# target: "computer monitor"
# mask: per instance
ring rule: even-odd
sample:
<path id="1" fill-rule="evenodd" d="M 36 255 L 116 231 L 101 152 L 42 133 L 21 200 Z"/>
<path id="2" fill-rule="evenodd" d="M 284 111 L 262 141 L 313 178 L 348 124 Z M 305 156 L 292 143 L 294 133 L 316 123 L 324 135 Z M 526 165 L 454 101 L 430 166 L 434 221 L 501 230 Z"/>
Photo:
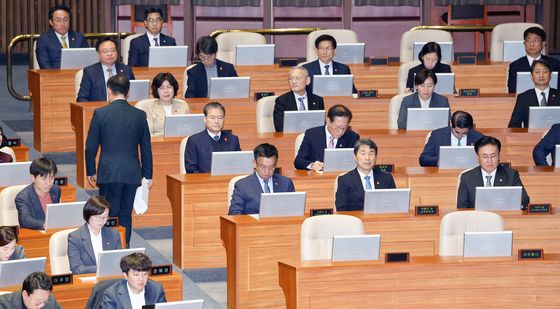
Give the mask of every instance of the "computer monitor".
<path id="1" fill-rule="evenodd" d="M 560 168 L 560 145 L 555 145 L 555 155 L 554 164 L 555 168 Z"/>
<path id="2" fill-rule="evenodd" d="M 455 73 L 436 73 L 437 81 L 434 91 L 435 92 L 439 94 L 445 95 L 446 94 L 454 94 L 454 85 Z"/>
<path id="3" fill-rule="evenodd" d="M 188 67 L 188 46 L 151 46 L 149 49 L 149 54 L 148 67 Z"/>
<path id="4" fill-rule="evenodd" d="M 45 230 L 56 229 L 60 229 L 77 227 L 82 226 L 85 222 L 83 216 L 83 210 L 85 203 L 84 201 L 80 202 L 73 202 L 61 203 L 47 204 L 47 209 L 45 219 Z"/>
<path id="5" fill-rule="evenodd" d="M 377 213 L 408 213 L 410 206 L 410 191 L 409 187 L 404 189 L 383 189 L 365 190 L 364 203 L 364 213 L 376 214 Z"/>
<path id="6" fill-rule="evenodd" d="M 273 65 L 274 63 L 275 44 L 264 44 L 260 45 L 236 45 L 236 66 L 266 65 Z"/>
<path id="7" fill-rule="evenodd" d="M 223 175 L 230 175 L 253 174 L 253 165 L 254 157 L 252 151 L 227 151 L 225 152 L 212 152 L 211 173 L 212 176 Z"/>
<path id="8" fill-rule="evenodd" d="M 546 106 L 542 107 L 538 106 L 529 106 L 529 129 L 550 129 L 551 126 L 559 122 L 560 122 L 560 106 Z"/>
<path id="9" fill-rule="evenodd" d="M 205 129 L 204 114 L 185 114 L 183 115 L 166 115 L 164 125 L 164 137 L 182 137 L 189 136 L 202 131 Z"/>
<path id="10" fill-rule="evenodd" d="M 304 132 L 310 128 L 321 126 L 325 124 L 325 110 L 308 110 L 304 111 L 284 111 L 284 125 L 283 132 L 289 133 L 293 132 L 297 133 Z"/>
<path id="11" fill-rule="evenodd" d="M 526 56 L 525 46 L 524 45 L 524 41 L 503 41 L 503 61 L 506 62 L 512 62 L 522 57 Z"/>
<path id="12" fill-rule="evenodd" d="M 380 246 L 380 234 L 374 235 L 366 235 L 344 236 L 333 236 L 332 249 L 332 255 L 331 259 L 333 262 L 340 261 L 376 260 L 379 260 Z"/>
<path id="13" fill-rule="evenodd" d="M 439 169 L 465 169 L 474 167 L 478 165 L 476 152 L 474 150 L 474 146 L 440 146 L 439 153 Z"/>
<path id="14" fill-rule="evenodd" d="M 120 249 L 116 250 L 100 251 L 98 254 L 98 265 L 96 273 L 97 278 L 103 277 L 114 276 L 122 276 L 122 271 L 120 267 L 120 261 L 122 257 L 129 255 L 133 253 L 144 253 L 146 248 L 132 248 L 130 249 Z"/>
<path id="15" fill-rule="evenodd" d="M 306 197 L 306 192 L 279 192 L 277 193 L 262 193 L 260 199 L 260 207 L 259 216 L 260 218 L 267 217 L 276 217 L 299 216 L 303 216 L 305 211 Z"/>
<path id="16" fill-rule="evenodd" d="M 494 211 L 517 211 L 521 210 L 522 190 L 522 186 L 496 186 L 492 187 L 476 187 L 475 198 L 475 210 Z"/>
<path id="17" fill-rule="evenodd" d="M 0 262 L 0 288 L 8 287 L 13 286 L 21 286 L 22 283 L 27 276 L 34 272 L 45 272 L 46 268 L 46 257 L 40 257 L 36 258 L 31 258 L 7 261 Z"/>
<path id="18" fill-rule="evenodd" d="M 350 171 L 356 167 L 356 163 L 354 157 L 354 148 L 335 148 L 331 149 L 325 149 L 324 156 L 323 172 L 342 171 Z"/>
<path id="19" fill-rule="evenodd" d="M 407 121 L 406 130 L 410 131 L 415 130 L 434 130 L 440 128 L 445 127 L 449 125 L 449 108 L 407 108 Z"/>
<path id="20" fill-rule="evenodd" d="M 249 98 L 250 82 L 250 77 L 212 77 L 210 81 L 210 87 L 209 85 L 210 93 L 210 99 L 236 98 Z"/>
<path id="21" fill-rule="evenodd" d="M 179 301 L 173 302 L 159 303 L 152 305 L 146 305 L 142 306 L 142 309 L 202 309 L 203 307 L 204 300 L 202 299 L 199 299 L 195 300 Z"/>
<path id="22" fill-rule="evenodd" d="M 320 96 L 352 96 L 353 86 L 353 75 L 313 75 L 313 93 Z"/>
<path id="23" fill-rule="evenodd" d="M 361 64 L 364 62 L 365 48 L 365 43 L 338 43 L 336 49 L 336 54 L 333 60 L 341 63 L 348 64 Z"/>
<path id="24" fill-rule="evenodd" d="M 530 89 L 534 89 L 535 85 L 532 79 L 531 78 L 531 73 L 529 72 L 517 72 L 516 88 L 516 92 L 517 94 L 522 93 Z M 558 72 L 553 71 L 549 85 L 552 88 L 557 88 L 558 84 Z"/>
<path id="25" fill-rule="evenodd" d="M 0 187 L 5 187 L 17 185 L 22 185 L 31 183 L 30 170 L 30 166 L 33 161 L 26 161 L 24 162 L 4 163 L 0 164 Z"/>
<path id="26" fill-rule="evenodd" d="M 148 99 L 150 96 L 150 80 L 130 80 L 130 85 L 128 101 L 132 102 L 136 102 L 141 100 Z"/>
<path id="27" fill-rule="evenodd" d="M 85 67 L 93 64 L 99 62 L 99 59 L 95 48 L 61 48 L 61 69 L 81 69 Z"/>
<path id="28" fill-rule="evenodd" d="M 512 256 L 512 245 L 513 239 L 512 231 L 496 231 L 492 232 L 464 232 L 464 242 L 463 253 L 464 257 L 487 257 Z"/>
<path id="29" fill-rule="evenodd" d="M 442 57 L 441 61 L 446 62 L 452 62 L 453 60 L 453 43 L 451 42 L 436 42 L 440 45 Z M 413 50 L 414 60 L 418 59 L 418 55 L 419 55 L 423 47 L 427 42 L 414 42 L 413 45 Z"/>

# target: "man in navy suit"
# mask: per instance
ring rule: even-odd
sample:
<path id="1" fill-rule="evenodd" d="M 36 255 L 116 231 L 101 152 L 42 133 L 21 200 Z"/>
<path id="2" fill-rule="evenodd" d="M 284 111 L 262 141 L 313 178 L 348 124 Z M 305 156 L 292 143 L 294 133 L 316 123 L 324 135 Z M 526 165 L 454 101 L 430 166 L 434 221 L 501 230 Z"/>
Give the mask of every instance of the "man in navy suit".
<path id="1" fill-rule="evenodd" d="M 57 4 L 50 8 L 48 14 L 50 30 L 42 34 L 37 41 L 36 50 L 37 61 L 41 69 L 56 69 L 60 68 L 61 62 L 61 48 L 85 48 L 89 47 L 85 38 L 81 33 L 70 30 L 71 12 L 70 8 L 63 4 Z"/>
<path id="2" fill-rule="evenodd" d="M 254 150 L 254 163 L 255 173 L 237 181 L 234 188 L 228 214 L 230 215 L 249 214 L 258 214 L 260 210 L 260 197 L 261 193 L 289 192 L 294 192 L 295 190 L 292 180 L 289 178 L 275 173 L 275 169 L 278 161 L 278 152 L 276 146 L 266 143 L 257 146 Z"/>
<path id="3" fill-rule="evenodd" d="M 315 41 L 315 46 L 317 51 L 318 59 L 303 65 L 308 71 L 311 78 L 310 84 L 307 87 L 307 92 L 311 93 L 313 89 L 313 75 L 347 75 L 352 74 L 349 67 L 347 65 L 331 60 L 335 57 L 337 44 L 335 38 L 330 35 L 320 35 Z M 353 93 L 357 93 L 357 90 L 353 84 Z"/>
<path id="4" fill-rule="evenodd" d="M 507 85 L 509 93 L 516 93 L 517 82 L 517 72 L 530 72 L 534 60 L 542 59 L 548 61 L 550 64 L 552 71 L 556 72 L 560 71 L 560 63 L 554 58 L 543 55 L 541 53 L 546 44 L 546 32 L 542 29 L 538 27 L 530 27 L 524 31 L 523 35 L 524 39 L 524 44 L 527 55 L 516 60 L 509 65 L 508 74 L 508 80 Z"/>
<path id="5" fill-rule="evenodd" d="M 374 167 L 378 152 L 378 148 L 373 140 L 368 138 L 358 140 L 354 146 L 354 158 L 357 164 L 356 168 L 338 177 L 337 181 L 338 185 L 335 198 L 336 211 L 344 211 L 363 210 L 364 202 L 365 190 L 382 189 L 393 189 L 397 187 L 391 174 L 384 172 L 379 169 Z"/>
<path id="6" fill-rule="evenodd" d="M 522 186 L 522 207 L 524 208 L 529 204 L 530 199 L 521 181 L 518 171 L 499 164 L 500 156 L 501 144 L 499 140 L 490 136 L 484 136 L 473 145 L 477 154 L 477 160 L 480 165 L 461 174 L 457 197 L 457 208 L 475 208 L 475 202 L 476 187 L 511 186 Z"/>
<path id="7" fill-rule="evenodd" d="M 349 128 L 352 117 L 352 113 L 345 105 L 334 105 L 327 111 L 327 122 L 325 126 L 316 127 L 306 130 L 303 140 L 294 162 L 296 169 L 304 170 L 306 169 L 318 171 L 323 170 L 324 152 L 325 148 L 352 148 L 360 136 Z"/>
<path id="8" fill-rule="evenodd" d="M 142 178 L 146 178 L 148 189 L 152 184 L 152 156 L 150 135 L 145 112 L 130 105 L 126 100 L 131 82 L 121 73 L 110 78 L 108 82 L 108 94 L 110 104 L 96 109 L 92 118 L 86 142 L 85 157 L 88 183 L 94 187 L 98 184 L 100 195 L 104 196 L 111 205 L 109 216 L 119 218 L 119 224 L 126 228 L 126 247 L 130 247 L 130 239 L 132 227 L 131 215 L 136 191 L 141 184 Z M 97 170 L 95 165 L 98 148 L 102 147 Z"/>
<path id="9" fill-rule="evenodd" d="M 451 127 L 445 127 L 437 129 L 431 132 L 430 136 L 419 159 L 420 166 L 438 166 L 439 162 L 439 152 L 440 146 L 470 146 L 484 136 L 473 128 L 473 117 L 468 113 L 461 110 L 454 112 L 451 118 Z"/>
<path id="10" fill-rule="evenodd" d="M 510 128 L 529 128 L 529 106 L 560 106 L 560 97 L 557 90 L 548 86 L 551 78 L 551 67 L 546 60 L 534 60 L 531 68 L 531 78 L 535 84 L 535 88 L 526 91 L 518 95 L 516 101 L 508 126 Z"/>
<path id="11" fill-rule="evenodd" d="M 184 158 L 186 171 L 188 173 L 209 173 L 211 169 L 212 152 L 231 151 L 241 151 L 238 137 L 226 131 L 222 131 L 225 120 L 225 109 L 223 105 L 217 102 L 210 102 L 204 106 L 203 112 L 206 129 L 189 137 L 186 145 Z"/>
<path id="12" fill-rule="evenodd" d="M 558 123 L 553 125 L 547 133 L 535 147 L 533 151 L 533 157 L 534 161 L 537 166 L 548 166 L 548 161 L 547 163 L 546 157 L 551 153 L 552 161 L 552 165 L 556 164 L 555 163 L 555 146 L 560 144 L 560 123 Z"/>
<path id="13" fill-rule="evenodd" d="M 83 74 L 77 98 L 77 102 L 104 101 L 108 101 L 107 88 L 107 82 L 111 76 L 119 74 L 124 74 L 129 81 L 135 79 L 131 67 L 125 65 L 121 63 L 117 63 L 118 55 L 116 41 L 110 37 L 106 36 L 98 40 L 96 44 L 96 51 L 98 52 L 99 62 L 86 67 L 83 70 Z"/>
<path id="14" fill-rule="evenodd" d="M 148 66 L 149 62 L 149 48 L 152 46 L 176 46 L 175 39 L 162 33 L 161 32 L 163 25 L 163 15 L 161 9 L 152 7 L 149 8 L 144 11 L 144 24 L 147 30 L 145 34 L 131 40 L 130 45 L 128 63 L 129 66 Z"/>
<path id="15" fill-rule="evenodd" d="M 195 52 L 200 60 L 201 61 L 188 70 L 187 71 L 187 89 L 185 93 L 185 98 L 202 98 L 209 97 L 209 89 L 211 77 L 236 77 L 238 76 L 234 66 L 232 64 L 216 59 L 216 54 L 218 50 L 218 45 L 215 39 L 209 36 L 204 36 L 198 39 Z"/>

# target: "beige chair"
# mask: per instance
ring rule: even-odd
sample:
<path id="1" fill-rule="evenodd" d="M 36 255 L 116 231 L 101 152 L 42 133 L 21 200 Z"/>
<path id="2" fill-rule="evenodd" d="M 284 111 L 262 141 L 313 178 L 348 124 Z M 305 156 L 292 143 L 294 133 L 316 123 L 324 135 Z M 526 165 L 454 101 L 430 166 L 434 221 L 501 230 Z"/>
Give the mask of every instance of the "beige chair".
<path id="1" fill-rule="evenodd" d="M 549 166 L 553 165 L 552 164 L 552 153 L 551 153 L 546 156 L 546 160 Z M 543 134 L 541 138 L 541 139 L 548 134 L 549 130 L 546 130 Z M 15 158 L 14 161 L 15 163 Z"/>
<path id="2" fill-rule="evenodd" d="M 308 34 L 306 44 L 306 61 L 308 62 L 313 61 L 317 59 L 317 52 L 315 46 L 315 40 L 321 35 L 327 34 L 333 36 L 338 44 L 343 43 L 358 43 L 358 37 L 356 33 L 352 30 L 344 29 L 327 29 L 321 30 L 314 31 Z"/>
<path id="3" fill-rule="evenodd" d="M 4 188 L 0 193 L 0 226 L 19 226 L 18 213 L 17 209 L 15 205 L 15 198 L 18 193 L 28 185 L 17 185 Z"/>
<path id="4" fill-rule="evenodd" d="M 0 295 L 6 294 L 10 294 L 15 292 L 5 291 L 0 291 Z"/>
<path id="5" fill-rule="evenodd" d="M 456 190 L 456 196 L 458 196 L 458 191 L 459 189 L 461 176 L 465 173 L 475 168 L 477 167 L 475 167 L 473 168 L 472 168 L 461 171 L 457 177 Z"/>
<path id="6" fill-rule="evenodd" d="M 327 215 L 310 217 L 304 220 L 301 229 L 301 260 L 317 260 L 330 259 L 332 255 L 332 240 L 333 236 L 357 235 L 365 235 L 363 222 L 358 218 L 353 216 L 333 214 L 334 215 Z"/>
<path id="7" fill-rule="evenodd" d="M 228 209 L 231 204 L 232 195 L 237 181 L 246 177 L 250 175 L 239 175 L 234 177 L 229 181 L 228 186 L 227 196 L 228 200 Z"/>
<path id="8" fill-rule="evenodd" d="M 523 32 L 528 28 L 533 27 L 537 27 L 542 28 L 542 26 L 538 24 L 532 23 L 503 23 L 505 24 L 500 24 L 494 27 L 491 37 L 490 52 L 490 61 L 503 61 L 503 41 L 523 41 Z M 542 52 L 546 54 L 545 50 Z"/>
<path id="9" fill-rule="evenodd" d="M 17 162 L 15 152 L 9 147 L 2 147 L 1 149 L 0 147 L 0 152 L 8 154 L 12 157 L 12 163 Z"/>
<path id="10" fill-rule="evenodd" d="M 121 54 L 123 62 L 123 63 L 128 65 L 128 61 L 130 45 L 132 40 L 135 38 L 140 36 L 144 34 L 134 34 L 129 36 L 128 36 L 122 40 L 121 47 Z"/>
<path id="11" fill-rule="evenodd" d="M 266 44 L 266 39 L 263 34 L 248 32 L 228 32 L 220 34 L 216 38 L 218 45 L 218 50 L 216 56 L 217 59 L 234 64 L 236 60 L 236 49 L 237 45 L 261 45 Z"/>
<path id="12" fill-rule="evenodd" d="M 411 95 L 411 93 L 407 93 L 405 94 L 399 94 L 393 97 L 392 98 L 390 102 L 388 117 L 388 129 L 398 129 L 398 125 L 397 122 L 400 108 L 403 98 L 409 95 Z"/>
<path id="13" fill-rule="evenodd" d="M 303 139 L 305 135 L 306 134 L 302 133 L 298 135 L 295 140 L 295 149 L 294 158 L 298 156 L 297 155 L 301 146 Z"/>
<path id="14" fill-rule="evenodd" d="M 184 72 L 183 79 L 183 90 L 182 88 L 183 93 L 178 95 L 183 96 L 187 93 L 186 92 L 188 87 L 188 76 L 187 71 L 195 66 L 197 64 L 192 64 L 188 66 L 187 67 Z"/>
<path id="15" fill-rule="evenodd" d="M 76 72 L 75 77 L 75 93 L 77 99 L 77 97 L 79 92 L 82 79 L 83 75 L 83 69 L 80 69 L 80 70 Z"/>
<path id="16" fill-rule="evenodd" d="M 425 138 L 425 140 L 424 144 L 425 146 L 428 142 L 431 136 L 432 132 L 431 130 L 430 132 L 428 132 Z"/>
<path id="17" fill-rule="evenodd" d="M 184 157 L 186 145 L 188 140 L 189 136 L 187 136 L 183 138 L 180 144 L 179 154 L 180 172 L 182 174 L 186 174 L 186 170 Z"/>
<path id="18" fill-rule="evenodd" d="M 482 232 L 505 231 L 505 223 L 501 216 L 493 212 L 479 211 L 473 210 L 471 211 L 457 211 L 446 214 L 441 221 L 440 227 L 439 250 L 439 256 L 463 256 L 463 248 L 464 232 Z"/>
<path id="19" fill-rule="evenodd" d="M 158 99 L 145 99 L 138 101 L 135 105 L 135 107 L 143 111 L 146 111 L 146 109 L 149 103 Z"/>
<path id="20" fill-rule="evenodd" d="M 76 228 L 71 228 L 54 233 L 50 238 L 49 243 L 49 256 L 51 272 L 51 275 L 71 273 L 68 255 L 67 251 L 68 245 L 68 234 L 78 229 Z"/>
<path id="21" fill-rule="evenodd" d="M 449 32 L 441 30 L 435 30 L 428 29 L 424 30 L 411 30 L 407 31 L 401 36 L 400 49 L 400 62 L 407 62 L 411 61 L 418 60 L 417 55 L 413 55 L 413 48 L 414 42 L 453 42 L 453 38 Z"/>
<path id="22" fill-rule="evenodd" d="M 409 70 L 414 67 L 422 63 L 418 60 L 414 60 L 416 61 L 403 62 L 400 64 L 398 72 L 398 85 L 397 83 L 398 94 L 403 94 L 408 93 L 406 90 L 406 86 L 408 75 Z"/>
<path id="23" fill-rule="evenodd" d="M 256 111 L 256 115 L 257 133 L 271 133 L 275 132 L 273 114 L 275 103 L 275 101 L 278 96 L 269 96 L 262 98 L 257 102 Z"/>
<path id="24" fill-rule="evenodd" d="M 34 57 L 34 61 L 33 68 L 36 70 L 40 69 L 40 67 L 38 63 L 36 50 L 37 46 L 37 41 L 34 41 L 33 45 Z"/>
<path id="25" fill-rule="evenodd" d="M 336 195 L 338 188 L 338 181 L 339 177 L 340 177 L 348 173 L 349 172 L 344 172 L 344 173 L 337 175 L 337 176 L 334 181 L 334 190 L 333 192 L 335 202 L 336 200 Z M 335 205 L 333 209 L 333 210 L 335 213 L 337 212 L 336 205 Z"/>

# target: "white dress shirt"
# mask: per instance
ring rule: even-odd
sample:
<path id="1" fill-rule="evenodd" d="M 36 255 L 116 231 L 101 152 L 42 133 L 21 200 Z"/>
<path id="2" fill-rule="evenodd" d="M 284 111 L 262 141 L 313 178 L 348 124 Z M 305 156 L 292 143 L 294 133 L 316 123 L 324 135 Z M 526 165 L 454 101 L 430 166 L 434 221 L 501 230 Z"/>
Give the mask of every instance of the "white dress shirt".
<path id="1" fill-rule="evenodd" d="M 364 190 L 368 190 L 366 188 L 366 183 L 365 176 L 369 176 L 370 177 L 369 182 L 370 180 L 371 188 L 374 189 L 375 189 L 374 183 L 373 170 L 374 169 L 371 169 L 368 175 L 364 174 L 358 169 L 357 168 L 358 174 L 359 172 L 360 177 Z"/>
<path id="2" fill-rule="evenodd" d="M 328 72 L 329 70 L 329 75 L 333 75 L 333 64 L 332 60 L 328 63 L 323 63 L 319 58 L 318 62 L 320 66 L 321 75 L 325 75 L 325 65 L 329 65 Z"/>
<path id="3" fill-rule="evenodd" d="M 451 146 L 459 146 L 458 143 L 458 139 L 452 132 L 451 134 Z M 467 141 L 467 134 L 463 134 L 460 141 L 460 146 L 468 146 Z"/>
<path id="4" fill-rule="evenodd" d="M 298 95 L 297 93 L 293 92 L 295 99 L 298 111 L 302 111 L 300 109 L 300 103 L 299 98 L 302 97 L 303 97 L 303 101 L 305 108 L 306 111 L 309 110 L 308 105 L 308 103 L 306 91 L 303 96 Z"/>
<path id="5" fill-rule="evenodd" d="M 551 87 L 547 87 L 545 90 L 541 90 L 537 88 L 535 88 L 534 87 L 537 98 L 537 101 L 539 104 L 540 107 L 540 103 L 542 99 L 541 91 L 545 93 L 546 102 L 548 103 L 550 88 Z"/>
<path id="6" fill-rule="evenodd" d="M 207 132 L 209 136 L 213 139 L 214 139 L 214 136 L 218 136 L 218 140 L 220 139 L 221 135 L 221 131 L 217 134 L 215 134 L 211 132 L 207 129 Z"/>
<path id="7" fill-rule="evenodd" d="M 332 135 L 330 133 L 327 128 L 327 126 L 325 126 L 326 137 L 326 141 L 327 149 L 329 146 L 329 142 Z M 335 138 L 333 141 L 333 149 L 336 148 L 338 140 L 338 138 Z"/>
<path id="8" fill-rule="evenodd" d="M 141 293 L 135 294 L 132 291 L 127 281 L 127 287 L 130 300 L 133 309 L 142 309 L 142 306 L 146 305 L 145 304 L 145 298 L 144 293 L 145 295 L 145 289 L 143 289 Z"/>
<path id="9" fill-rule="evenodd" d="M 528 55 L 526 56 L 527 58 L 529 63 L 529 67 L 530 65 L 531 67 L 534 60 L 538 60 L 541 59 L 541 55 L 540 55 L 536 58 L 532 58 L 532 57 Z"/>
<path id="10" fill-rule="evenodd" d="M 268 180 L 267 184 L 269 188 L 270 192 L 270 193 L 274 193 L 273 184 L 273 177 L 270 177 Z M 265 188 L 264 187 L 264 180 L 257 174 L 259 173 L 255 173 L 255 174 L 257 177 L 261 186 L 262 192 L 266 192 Z"/>
<path id="11" fill-rule="evenodd" d="M 68 33 L 68 31 L 65 35 L 64 33 L 65 38 L 66 46 L 70 47 Z M 59 42 L 60 42 L 62 42 L 62 36 L 62 35 L 55 31 L 54 32 L 58 38 Z M 61 47 L 62 45 L 62 43 L 61 43 Z"/>
<path id="12" fill-rule="evenodd" d="M 420 102 L 421 108 L 425 108 L 423 109 L 429 108 L 430 103 L 431 99 L 431 95 L 427 100 L 423 100 L 419 95 L 418 97 Z"/>
<path id="13" fill-rule="evenodd" d="M 157 39 L 159 46 L 161 46 L 160 35 L 154 36 L 151 33 L 147 32 L 146 33 L 146 34 L 150 43 L 150 46 L 156 46 L 155 43 L 154 38 L 158 38 Z"/>
<path id="14" fill-rule="evenodd" d="M 482 169 L 481 168 L 483 183 L 485 187 L 486 185 L 486 176 L 492 176 L 492 178 L 490 180 L 492 187 L 494 186 L 496 173 L 497 169 L 496 167 L 493 172 L 489 174 L 485 171 Z"/>
<path id="15" fill-rule="evenodd" d="M 94 234 L 88 224 L 88 229 L 90 236 L 91 242 L 93 249 L 94 255 L 96 260 L 96 264 L 98 264 L 98 253 L 103 250 L 103 244 L 101 232 L 101 230 L 98 235 Z"/>

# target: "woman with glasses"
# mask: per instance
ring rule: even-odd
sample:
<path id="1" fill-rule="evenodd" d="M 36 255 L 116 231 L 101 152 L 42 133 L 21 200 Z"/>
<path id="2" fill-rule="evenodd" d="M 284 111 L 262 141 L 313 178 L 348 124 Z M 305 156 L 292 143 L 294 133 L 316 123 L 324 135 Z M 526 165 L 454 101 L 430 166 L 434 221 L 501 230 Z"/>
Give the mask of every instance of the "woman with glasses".
<path id="1" fill-rule="evenodd" d="M 18 239 L 16 234 L 12 228 L 7 226 L 0 226 L 0 262 L 12 260 L 25 259 L 26 255 L 23 247 L 17 244 Z"/>
<path id="2" fill-rule="evenodd" d="M 165 72 L 167 73 L 160 73 L 154 77 L 151 87 L 152 89 L 152 94 L 155 100 L 150 100 L 145 109 L 148 124 L 151 135 L 158 136 L 162 136 L 164 131 L 165 117 L 168 115 L 189 114 L 189 105 L 183 100 L 175 99 L 179 86 L 177 81 L 171 73 Z"/>

